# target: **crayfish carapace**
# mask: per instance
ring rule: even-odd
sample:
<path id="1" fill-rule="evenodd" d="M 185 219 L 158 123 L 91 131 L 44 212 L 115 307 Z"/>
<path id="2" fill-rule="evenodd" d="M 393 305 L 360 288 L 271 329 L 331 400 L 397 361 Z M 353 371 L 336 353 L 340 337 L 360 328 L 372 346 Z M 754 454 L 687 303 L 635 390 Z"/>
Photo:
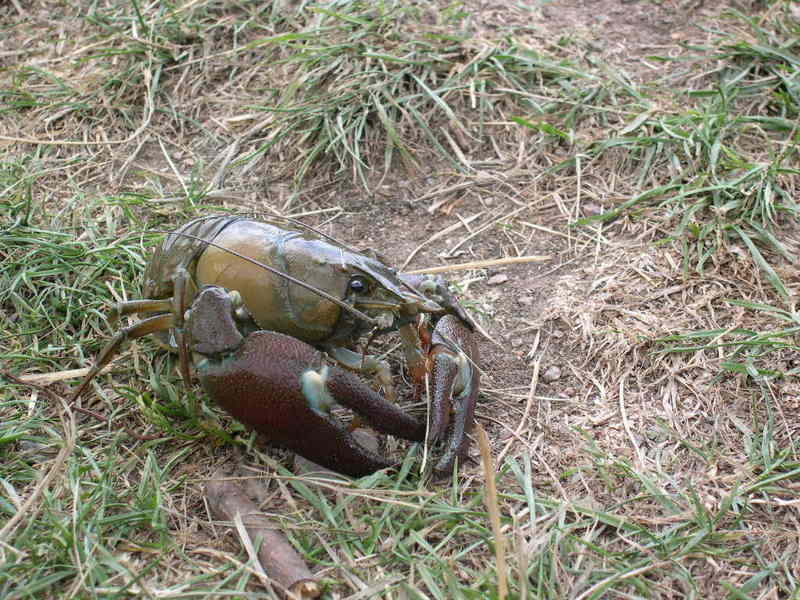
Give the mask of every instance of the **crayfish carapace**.
<path id="1" fill-rule="evenodd" d="M 110 362 L 124 341 L 155 333 L 161 345 L 179 353 L 182 374 L 187 380 L 191 361 L 203 386 L 212 399 L 245 425 L 267 435 L 270 439 L 323 466 L 358 477 L 391 465 L 390 461 L 360 445 L 346 426 L 331 414 L 331 407 L 337 403 L 352 409 L 360 419 L 381 432 L 416 441 L 443 444 L 444 451 L 433 471 L 446 475 L 466 452 L 478 391 L 477 347 L 473 339 L 473 323 L 439 276 L 400 274 L 373 256 L 358 252 L 300 223 L 263 222 L 235 216 L 210 216 L 196 219 L 167 235 L 145 270 L 143 292 L 146 299 L 119 303 L 117 315 L 137 313 L 146 317 L 117 332 L 73 395 L 77 399 L 100 369 Z M 374 336 L 393 329 L 399 331 L 409 372 L 419 391 L 426 377 L 430 377 L 431 407 L 428 423 L 418 420 L 395 405 L 391 374 L 385 361 L 348 349 L 363 335 Z M 377 378 L 387 397 L 374 392 L 357 374 Z"/>

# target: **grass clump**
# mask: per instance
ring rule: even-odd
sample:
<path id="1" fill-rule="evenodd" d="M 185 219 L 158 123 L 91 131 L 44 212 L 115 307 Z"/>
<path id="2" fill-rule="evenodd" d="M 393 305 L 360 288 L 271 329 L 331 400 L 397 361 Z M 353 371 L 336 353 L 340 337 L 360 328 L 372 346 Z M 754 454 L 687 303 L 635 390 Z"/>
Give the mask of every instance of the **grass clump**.
<path id="1" fill-rule="evenodd" d="M 19 598 L 61 596 L 67 590 L 81 590 L 102 598 L 108 585 L 124 591 L 144 577 L 151 577 L 161 563 L 158 556 L 172 544 L 167 531 L 167 505 L 163 499 L 181 485 L 170 473 L 177 462 L 156 460 L 157 448 L 152 445 L 141 457 L 129 456 L 128 461 L 119 461 L 119 453 L 125 450 L 119 436 L 112 432 L 95 431 L 92 444 L 81 444 L 80 453 L 61 459 L 63 450 L 72 448 L 75 422 L 68 417 L 62 422 L 64 430 L 38 418 L 42 408 L 34 403 L 25 407 L 15 407 L 3 401 L 0 412 L 3 417 L 0 427 L 0 481 L 14 506 L 4 503 L 2 511 L 7 519 L 19 512 L 23 518 L 11 529 L 2 529 L 4 539 L 13 539 L 12 548 L 5 544 L 5 556 L 0 567 L 0 589 L 5 598 Z M 31 507 L 15 492 L 34 484 L 44 488 L 38 503 Z M 138 559 L 129 559 L 131 536 L 137 539 Z M 55 477 L 35 480 L 34 473 L 49 472 L 58 469 Z M 19 418 L 27 412 L 35 417 Z"/>
<path id="2" fill-rule="evenodd" d="M 65 349 L 74 347 L 72 340 L 81 338 L 84 332 L 90 329 L 91 317 L 104 316 L 103 306 L 107 283 L 129 285 L 143 266 L 142 250 L 136 235 L 120 238 L 107 233 L 108 222 L 84 229 L 82 239 L 78 239 L 71 225 L 56 217 L 50 224 L 30 222 L 31 216 L 40 210 L 28 196 L 24 202 L 11 205 L 6 215 L 9 224 L 0 231 L 0 258 L 4 266 L 0 276 L 0 308 L 6 316 L 0 328 L 0 335 L 9 341 L 3 358 L 18 360 L 34 358 L 49 361 L 49 368 L 56 368 Z M 96 350 L 96 346 L 83 347 L 85 352 Z"/>
<path id="3" fill-rule="evenodd" d="M 369 169 L 390 169 L 397 158 L 410 175 L 422 175 L 425 157 L 416 151 L 425 146 L 458 171 L 471 171 L 469 155 L 486 142 L 487 122 L 514 108 L 514 102 L 542 84 L 542 80 L 559 81 L 585 76 L 577 70 L 511 42 L 499 43 L 473 39 L 467 13 L 456 8 L 437 12 L 424 4 L 389 1 L 380 3 L 344 2 L 308 8 L 293 24 L 291 32 L 267 41 L 281 58 L 275 63 L 286 67 L 289 82 L 276 97 L 274 103 L 253 105 L 254 109 L 272 114 L 267 139 L 245 161 L 273 150 L 288 160 L 287 166 L 299 183 L 308 175 L 309 169 L 324 158 L 367 188 Z"/>
<path id="4" fill-rule="evenodd" d="M 737 306 L 750 311 L 763 314 L 768 320 L 776 320 L 784 326 L 769 330 L 759 331 L 740 326 L 723 329 L 700 330 L 689 333 L 659 338 L 655 342 L 668 346 L 663 352 L 680 353 L 690 353 L 708 351 L 724 353 L 718 364 L 723 371 L 748 375 L 758 381 L 776 377 L 795 377 L 800 375 L 800 368 L 795 357 L 800 349 L 796 339 L 800 331 L 800 315 L 795 311 L 791 311 L 772 306 L 741 300 L 728 300 L 730 306 Z"/>
<path id="5" fill-rule="evenodd" d="M 738 27 L 736 33 L 724 35 L 716 49 L 716 57 L 724 61 L 725 67 L 721 75 L 728 80 L 737 82 L 741 90 L 743 101 L 750 105 L 747 111 L 759 116 L 769 113 L 766 118 L 775 117 L 786 119 L 797 118 L 800 107 L 800 82 L 797 77 L 800 70 L 800 25 L 787 4 L 776 3 L 774 14 L 768 19 L 756 18 L 733 9 L 728 13 Z"/>
<path id="6" fill-rule="evenodd" d="M 790 296 L 773 266 L 777 255 L 791 261 L 795 259 L 778 232 L 784 224 L 798 222 L 797 188 L 799 131 L 794 117 L 800 107 L 797 83 L 800 79 L 800 57 L 792 52 L 797 45 L 789 19 L 776 20 L 773 30 L 761 26 L 754 20 L 735 12 L 749 27 L 738 35 L 759 41 L 732 41 L 729 33 L 715 46 L 699 48 L 714 55 L 724 65 L 707 76 L 717 80 L 711 88 L 687 91 L 695 103 L 688 111 L 662 113 L 651 104 L 622 130 L 623 135 L 594 143 L 588 150 L 593 157 L 621 150 L 630 167 L 638 173 L 638 194 L 601 215 L 584 219 L 578 223 L 613 220 L 624 214 L 634 214 L 654 205 L 675 223 L 671 237 L 682 245 L 686 268 L 702 273 L 710 261 L 717 260 L 718 255 L 741 246 L 784 301 Z"/>

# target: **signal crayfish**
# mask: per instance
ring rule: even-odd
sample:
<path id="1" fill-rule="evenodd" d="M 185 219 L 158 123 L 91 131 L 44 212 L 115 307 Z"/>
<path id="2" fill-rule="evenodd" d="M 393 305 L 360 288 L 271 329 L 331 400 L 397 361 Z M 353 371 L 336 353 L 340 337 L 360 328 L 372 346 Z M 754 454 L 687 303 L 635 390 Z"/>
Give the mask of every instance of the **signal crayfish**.
<path id="1" fill-rule="evenodd" d="M 400 274 L 369 253 L 360 253 L 302 223 L 287 219 L 287 225 L 232 216 L 212 216 L 194 219 L 166 237 L 145 269 L 142 300 L 118 303 L 116 314 L 140 314 L 146 317 L 116 333 L 72 396 L 78 399 L 93 378 L 117 354 L 124 341 L 155 333 L 159 344 L 179 354 L 181 374 L 188 383 L 190 361 L 208 395 L 240 422 L 300 455 L 327 468 L 353 476 L 361 476 L 392 465 L 387 458 L 360 445 L 347 426 L 330 412 L 336 403 L 354 411 L 354 425 L 363 421 L 382 433 L 445 447 L 433 473 L 446 476 L 466 453 L 479 385 L 477 346 L 473 338 L 474 323 L 453 296 L 440 276 Z M 366 334 L 371 338 L 389 331 L 399 332 L 408 371 L 418 399 L 429 376 L 431 404 L 427 423 L 397 407 L 390 369 L 384 360 L 348 348 Z M 357 375 L 374 378 L 384 389 L 384 398 Z"/>

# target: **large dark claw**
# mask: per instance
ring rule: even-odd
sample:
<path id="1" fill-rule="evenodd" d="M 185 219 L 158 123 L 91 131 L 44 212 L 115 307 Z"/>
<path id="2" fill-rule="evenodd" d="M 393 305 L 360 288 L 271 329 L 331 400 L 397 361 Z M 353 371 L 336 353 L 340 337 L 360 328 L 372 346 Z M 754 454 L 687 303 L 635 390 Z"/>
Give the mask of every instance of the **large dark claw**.
<path id="1" fill-rule="evenodd" d="M 386 459 L 360 445 L 344 425 L 327 413 L 329 398 L 354 410 L 379 431 L 408 439 L 420 441 L 424 438 L 424 425 L 412 418 L 365 385 L 358 377 L 335 366 L 322 366 L 322 355 L 310 346 L 292 337 L 273 332 L 259 331 L 249 335 L 242 346 L 230 356 L 217 360 L 209 358 L 197 364 L 202 386 L 216 402 L 242 423 L 266 435 L 275 442 L 322 466 L 352 476 L 362 476 L 392 465 Z"/>
<path id="2" fill-rule="evenodd" d="M 479 389 L 478 352 L 472 333 L 463 321 L 452 315 L 448 315 L 439 320 L 432 336 L 431 367 L 430 371 L 432 394 L 428 442 L 433 443 L 445 440 L 444 454 L 434 468 L 434 473 L 439 476 L 447 476 L 451 473 L 456 460 L 464 460 L 469 444 L 468 434 L 473 427 L 475 407 Z M 450 430 L 445 441 L 448 425 Z"/>
<path id="3" fill-rule="evenodd" d="M 324 363 L 323 355 L 308 344 L 286 335 L 268 331 L 256 331 L 237 343 L 235 334 L 229 337 L 237 347 L 229 348 L 226 341 L 217 346 L 208 343 L 226 338 L 220 331 L 220 313 L 231 313 L 231 297 L 224 289 L 211 287 L 203 290 L 195 301 L 187 319 L 190 344 L 195 352 L 201 351 L 203 357 L 195 361 L 200 381 L 210 397 L 238 420 L 306 458 L 330 469 L 353 476 L 361 476 L 392 465 L 385 458 L 361 446 L 343 424 L 329 414 L 330 404 L 338 403 L 350 408 L 381 432 L 416 441 L 424 439 L 425 425 L 413 418 L 372 390 L 354 374 Z M 210 340 L 206 326 L 212 333 Z"/>

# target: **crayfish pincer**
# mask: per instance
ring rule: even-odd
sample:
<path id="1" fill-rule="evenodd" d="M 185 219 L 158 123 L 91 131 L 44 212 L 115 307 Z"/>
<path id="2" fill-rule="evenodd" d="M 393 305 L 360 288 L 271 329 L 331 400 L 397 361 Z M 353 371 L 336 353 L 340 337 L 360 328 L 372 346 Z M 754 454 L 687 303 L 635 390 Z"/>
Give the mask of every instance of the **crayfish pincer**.
<path id="1" fill-rule="evenodd" d="M 466 452 L 479 387 L 478 357 L 472 322 L 440 277 L 400 274 L 370 254 L 357 252 L 302 223 L 288 220 L 257 221 L 232 215 L 197 218 L 166 236 L 145 270 L 142 300 L 119 303 L 116 314 L 143 314 L 143 319 L 119 331 L 101 352 L 91 370 L 72 395 L 77 399 L 100 369 L 110 362 L 125 341 L 153 333 L 161 345 L 179 354 L 181 373 L 188 382 L 190 363 L 210 397 L 239 421 L 322 466 L 358 477 L 392 465 L 386 458 L 361 446 L 348 428 L 331 413 L 337 403 L 354 411 L 360 420 L 383 433 L 444 446 L 434 472 L 446 475 Z M 394 330 L 399 332 L 409 373 L 418 396 L 426 378 L 430 377 L 431 409 L 427 422 L 416 419 L 394 404 L 395 395 L 388 363 L 350 348 L 363 336 L 371 337 Z M 361 378 L 374 378 L 384 390 L 384 398 Z"/>

